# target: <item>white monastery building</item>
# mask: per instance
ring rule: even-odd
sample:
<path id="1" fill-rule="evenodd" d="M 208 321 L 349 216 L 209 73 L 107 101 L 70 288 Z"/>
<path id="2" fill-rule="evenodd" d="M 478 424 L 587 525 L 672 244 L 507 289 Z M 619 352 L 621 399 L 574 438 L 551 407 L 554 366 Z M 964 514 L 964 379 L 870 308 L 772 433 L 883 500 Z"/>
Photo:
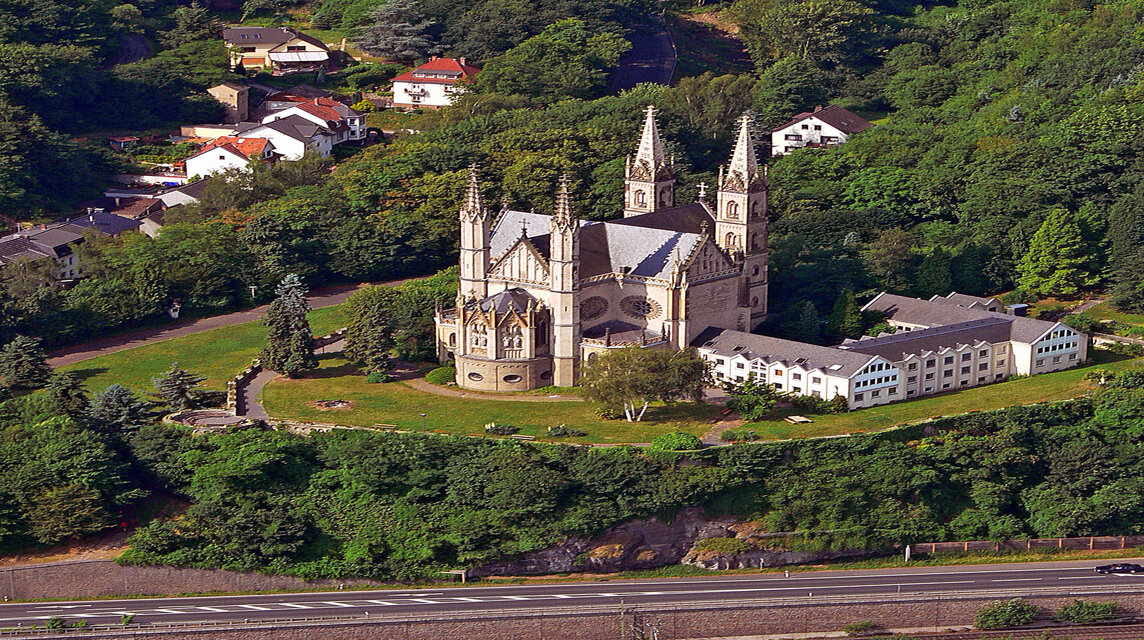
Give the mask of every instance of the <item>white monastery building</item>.
<path id="1" fill-rule="evenodd" d="M 467 64 L 466 58 L 440 58 L 433 56 L 430 61 L 410 71 L 395 77 L 393 81 L 393 103 L 395 107 L 414 108 L 437 108 L 452 104 L 453 98 L 464 89 L 458 84 L 463 80 L 471 78 L 480 72 L 479 68 Z"/>
<path id="2" fill-rule="evenodd" d="M 771 156 L 784 155 L 799 148 L 828 146 L 842 144 L 852 135 L 866 130 L 872 127 L 872 123 L 853 113 L 837 105 L 828 105 L 824 107 L 817 107 L 811 112 L 800 113 L 789 122 L 771 131 Z"/>

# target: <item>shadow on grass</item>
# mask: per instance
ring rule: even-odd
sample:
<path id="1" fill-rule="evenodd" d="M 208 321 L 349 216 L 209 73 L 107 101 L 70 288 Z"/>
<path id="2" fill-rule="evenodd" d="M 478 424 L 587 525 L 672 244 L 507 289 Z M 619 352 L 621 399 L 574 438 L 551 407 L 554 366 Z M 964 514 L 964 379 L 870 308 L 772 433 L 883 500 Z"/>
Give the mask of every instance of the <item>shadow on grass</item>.
<path id="1" fill-rule="evenodd" d="M 90 368 L 76 369 L 69 371 L 73 373 L 81 382 L 85 382 L 92 378 L 108 373 L 110 369 L 106 367 L 94 367 Z"/>
<path id="2" fill-rule="evenodd" d="M 300 379 L 329 379 L 350 376 L 364 376 L 357 366 L 348 363 L 334 367 L 322 368 L 306 371 L 297 377 Z"/>

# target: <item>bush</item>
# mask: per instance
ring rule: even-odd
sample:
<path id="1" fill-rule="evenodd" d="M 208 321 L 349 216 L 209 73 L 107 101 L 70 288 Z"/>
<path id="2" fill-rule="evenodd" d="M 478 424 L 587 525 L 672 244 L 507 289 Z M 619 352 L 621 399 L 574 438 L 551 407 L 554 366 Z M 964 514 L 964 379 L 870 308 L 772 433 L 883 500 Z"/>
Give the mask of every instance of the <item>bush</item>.
<path id="1" fill-rule="evenodd" d="M 366 377 L 366 383 L 385 383 L 391 381 L 392 377 L 388 374 L 383 372 L 371 372 Z"/>
<path id="2" fill-rule="evenodd" d="M 368 113 L 377 111 L 377 106 L 372 102 L 366 99 L 362 99 L 350 106 L 351 108 L 362 113 Z"/>
<path id="3" fill-rule="evenodd" d="M 1101 346 L 1101 349 L 1113 354 L 1122 355 L 1133 357 L 1138 357 L 1144 354 L 1144 345 L 1132 343 L 1111 342 Z"/>
<path id="4" fill-rule="evenodd" d="M 596 411 L 597 416 L 605 420 L 615 420 L 624 416 L 621 410 L 614 407 L 603 406 Z"/>
<path id="5" fill-rule="evenodd" d="M 1000 298 L 1001 302 L 1006 305 L 1021 304 L 1031 304 L 1037 301 L 1036 295 L 1028 291 L 1021 289 L 1015 289 L 1015 290 L 1005 294 Z"/>
<path id="6" fill-rule="evenodd" d="M 1086 624 L 1105 621 L 1115 618 L 1120 614 L 1121 608 L 1120 603 L 1113 601 L 1099 602 L 1083 601 L 1078 599 L 1067 605 L 1061 607 L 1053 617 L 1056 621 Z"/>
<path id="7" fill-rule="evenodd" d="M 817 414 L 833 413 L 833 406 L 832 402 L 819 397 L 796 394 L 792 394 L 786 398 L 793 407 L 800 410 L 808 413 Z"/>
<path id="8" fill-rule="evenodd" d="M 975 627 L 982 629 L 994 629 L 1016 627 L 1028 624 L 1034 620 L 1039 612 L 1038 607 L 1019 598 L 991 604 L 978 611 L 975 617 Z"/>
<path id="9" fill-rule="evenodd" d="M 726 442 L 746 442 L 758 440 L 759 436 L 753 430 L 741 429 L 729 429 L 722 432 L 720 438 Z"/>
<path id="10" fill-rule="evenodd" d="M 730 537 L 719 537 L 702 540 L 695 544 L 694 549 L 698 551 L 708 551 L 721 554 L 736 554 L 745 553 L 755 549 L 755 546 L 746 540 Z"/>
<path id="11" fill-rule="evenodd" d="M 514 434 L 518 432 L 520 428 L 510 425 L 506 425 L 493 422 L 485 425 L 484 430 L 487 434 L 494 435 L 501 435 L 505 436 Z"/>
<path id="12" fill-rule="evenodd" d="M 860 636 L 872 633 L 877 631 L 881 628 L 876 623 L 869 621 L 862 621 L 860 622 L 850 623 L 843 626 L 843 631 L 849 636 Z"/>
<path id="13" fill-rule="evenodd" d="M 372 89 L 380 87 L 388 83 L 396 76 L 405 71 L 406 66 L 394 64 L 372 64 L 355 67 L 352 73 L 346 78 L 347 84 L 356 89 Z"/>
<path id="14" fill-rule="evenodd" d="M 846 413 L 850 410 L 847 398 L 841 395 L 835 395 L 830 401 L 830 405 L 831 405 L 829 413 L 838 414 Z"/>
<path id="15" fill-rule="evenodd" d="M 1065 316 L 1062 320 L 1063 323 L 1072 328 L 1083 332 L 1090 333 L 1100 328 L 1100 320 L 1086 311 Z"/>
<path id="16" fill-rule="evenodd" d="M 682 432 L 677 431 L 660 435 L 653 439 L 650 447 L 652 450 L 665 451 L 684 451 L 697 450 L 703 447 L 701 440 L 696 436 Z"/>
<path id="17" fill-rule="evenodd" d="M 455 384 L 456 370 L 454 366 L 448 365 L 433 369 L 425 375 L 425 380 L 433 384 L 440 385 L 446 385 Z"/>
<path id="18" fill-rule="evenodd" d="M 581 437 L 587 435 L 586 431 L 570 428 L 562 424 L 563 425 L 550 426 L 547 430 L 546 435 L 549 437 L 561 438 L 562 437 Z"/>

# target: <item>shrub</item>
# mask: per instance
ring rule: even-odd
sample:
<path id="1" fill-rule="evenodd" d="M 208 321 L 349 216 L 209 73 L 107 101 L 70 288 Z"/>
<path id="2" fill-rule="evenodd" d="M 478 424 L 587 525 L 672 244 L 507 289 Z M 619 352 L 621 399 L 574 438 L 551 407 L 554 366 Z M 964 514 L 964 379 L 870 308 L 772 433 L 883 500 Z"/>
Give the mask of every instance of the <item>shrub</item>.
<path id="1" fill-rule="evenodd" d="M 353 73 L 346 78 L 347 84 L 356 89 L 371 89 L 383 86 L 407 68 L 402 65 L 390 64 L 378 64 L 374 65 L 362 65 L 355 67 Z"/>
<path id="2" fill-rule="evenodd" d="M 1099 602 L 1083 601 L 1078 599 L 1067 605 L 1061 607 L 1054 616 L 1055 621 L 1072 622 L 1084 624 L 1105 621 L 1115 618 L 1119 615 L 1121 608 L 1119 603 L 1114 601 Z"/>
<path id="3" fill-rule="evenodd" d="M 819 397 L 796 394 L 792 394 L 786 398 L 793 407 L 807 413 L 818 414 L 833 413 L 833 406 L 832 402 Z"/>
<path id="4" fill-rule="evenodd" d="M 695 544 L 694 549 L 698 551 L 708 551 L 721 554 L 737 554 L 749 552 L 755 548 L 749 541 L 738 538 L 728 537 L 719 537 L 702 540 Z"/>
<path id="5" fill-rule="evenodd" d="M 860 636 L 872 633 L 877 631 L 881 628 L 876 623 L 869 621 L 861 621 L 847 624 L 843 626 L 843 631 L 849 636 Z"/>
<path id="6" fill-rule="evenodd" d="M 1079 331 L 1091 333 L 1099 328 L 1100 324 L 1100 320 L 1096 318 L 1086 311 L 1065 316 L 1062 320 L 1063 323 Z"/>
<path id="7" fill-rule="evenodd" d="M 829 413 L 838 414 L 850 412 L 849 406 L 847 398 L 841 395 L 835 395 L 830 401 L 831 407 Z"/>
<path id="8" fill-rule="evenodd" d="M 603 406 L 596 411 L 597 416 L 605 420 L 615 420 L 624 416 L 621 410 L 614 407 Z"/>
<path id="9" fill-rule="evenodd" d="M 586 431 L 570 428 L 562 424 L 563 425 L 550 426 L 547 430 L 547 436 L 559 438 L 562 437 L 581 437 L 587 435 Z"/>
<path id="10" fill-rule="evenodd" d="M 377 111 L 376 105 L 372 102 L 366 99 L 363 99 L 351 105 L 351 108 L 359 112 L 368 113 Z"/>
<path id="11" fill-rule="evenodd" d="M 1036 302 L 1036 295 L 1024 289 L 1015 289 L 1015 290 L 1005 294 L 1000 298 L 1001 302 L 1006 305 L 1021 304 L 1030 304 Z"/>
<path id="12" fill-rule="evenodd" d="M 693 435 L 678 431 L 659 435 L 654 438 L 651 444 L 651 449 L 661 451 L 682 451 L 697 450 L 703 447 L 700 439 Z"/>
<path id="13" fill-rule="evenodd" d="M 433 384 L 440 385 L 449 385 L 455 383 L 456 373 L 456 367 L 449 365 L 433 369 L 425 375 L 425 380 Z"/>
<path id="14" fill-rule="evenodd" d="M 722 432 L 721 439 L 726 442 L 746 442 L 758 440 L 759 437 L 754 430 L 740 429 L 729 429 Z"/>
<path id="15" fill-rule="evenodd" d="M 366 377 L 366 383 L 383 383 L 391 381 L 392 377 L 388 374 L 383 372 L 371 372 Z"/>
<path id="16" fill-rule="evenodd" d="M 1039 612 L 1038 607 L 1019 598 L 991 604 L 979 610 L 975 617 L 975 627 L 982 629 L 997 629 L 1023 626 L 1033 621 Z"/>
<path id="17" fill-rule="evenodd" d="M 492 422 L 484 425 L 484 430 L 487 434 L 494 435 L 503 435 L 505 436 L 514 434 L 518 432 L 520 428 L 510 425 L 506 425 Z"/>

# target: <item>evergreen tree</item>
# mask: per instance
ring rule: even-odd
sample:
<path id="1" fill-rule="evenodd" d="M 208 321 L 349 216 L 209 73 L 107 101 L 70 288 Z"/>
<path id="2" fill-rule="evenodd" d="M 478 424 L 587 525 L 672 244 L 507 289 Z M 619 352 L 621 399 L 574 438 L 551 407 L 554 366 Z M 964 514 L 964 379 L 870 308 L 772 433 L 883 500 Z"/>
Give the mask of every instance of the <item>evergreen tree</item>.
<path id="1" fill-rule="evenodd" d="M 798 320 L 792 335 L 793 340 L 815 344 L 821 342 L 821 321 L 815 305 L 808 301 L 804 301 L 797 304 L 795 308 L 798 315 Z"/>
<path id="2" fill-rule="evenodd" d="M 39 388 L 46 384 L 52 373 L 52 368 L 48 365 L 46 354 L 40 346 L 39 339 L 18 335 L 0 350 L 0 379 L 8 386 L 14 388 Z"/>
<path id="3" fill-rule="evenodd" d="M 175 410 L 184 410 L 200 408 L 201 386 L 206 377 L 191 373 L 178 367 L 178 363 L 173 363 L 170 370 L 162 375 L 151 379 L 158 392 L 150 395 Z"/>
<path id="4" fill-rule="evenodd" d="M 125 387 L 118 384 L 113 384 L 97 395 L 92 403 L 89 414 L 92 424 L 97 430 L 116 435 L 132 433 L 142 427 L 155 422 L 150 406 Z"/>
<path id="5" fill-rule="evenodd" d="M 934 295 L 947 295 L 952 289 L 951 256 L 940 247 L 934 249 L 930 254 L 922 259 L 917 274 L 917 290 L 923 297 L 928 298 Z"/>
<path id="6" fill-rule="evenodd" d="M 75 373 L 69 372 L 56 372 L 51 378 L 46 389 L 48 396 L 56 410 L 60 413 L 79 421 L 87 417 L 91 402 L 89 393 Z"/>
<path id="7" fill-rule="evenodd" d="M 852 290 L 847 288 L 840 293 L 836 301 L 833 309 L 827 320 L 827 330 L 831 337 L 837 340 L 849 339 L 859 339 L 863 334 L 863 322 L 861 312 L 857 304 Z"/>
<path id="8" fill-rule="evenodd" d="M 160 39 L 167 48 L 176 48 L 182 45 L 197 41 L 217 38 L 221 27 L 219 23 L 211 18 L 206 8 L 196 0 L 186 7 L 180 7 L 172 13 L 175 22 L 174 26 L 162 35 Z"/>
<path id="9" fill-rule="evenodd" d="M 415 0 L 392 0 L 380 6 L 370 14 L 370 24 L 362 28 L 353 40 L 362 50 L 370 54 L 394 60 L 407 60 L 419 58 L 438 49 L 433 44 L 426 32 L 433 23 L 425 18 Z"/>
<path id="10" fill-rule="evenodd" d="M 288 274 L 276 289 L 277 299 L 270 304 L 265 321 L 268 328 L 267 345 L 261 352 L 262 366 L 294 378 L 300 371 L 316 368 L 318 364 L 313 345 L 313 336 L 307 318 L 310 307 L 306 299 L 307 290 L 298 274 Z"/>
<path id="11" fill-rule="evenodd" d="M 1076 294 L 1082 286 L 1089 284 L 1089 274 L 1085 273 L 1089 257 L 1085 253 L 1081 230 L 1073 215 L 1063 208 L 1052 211 L 1032 238 L 1028 251 L 1018 264 L 1020 288 L 1046 296 Z"/>
<path id="12" fill-rule="evenodd" d="M 1115 283 L 1112 289 L 1112 302 L 1119 310 L 1135 313 L 1144 313 L 1144 248 L 1140 248 L 1133 256 L 1121 258 L 1119 267 L 1114 270 L 1114 279 Z"/>

